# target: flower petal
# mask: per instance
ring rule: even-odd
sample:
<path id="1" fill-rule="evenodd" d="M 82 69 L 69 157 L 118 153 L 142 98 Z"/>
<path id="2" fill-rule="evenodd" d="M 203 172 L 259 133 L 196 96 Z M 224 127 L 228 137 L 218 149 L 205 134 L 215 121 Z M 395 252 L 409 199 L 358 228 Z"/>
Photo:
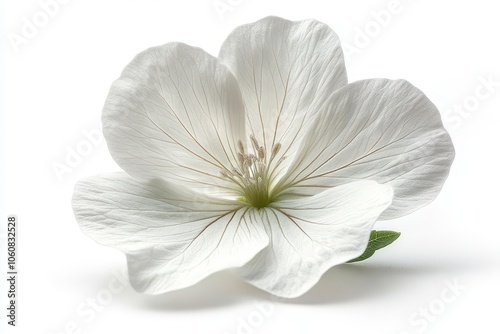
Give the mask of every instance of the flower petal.
<path id="1" fill-rule="evenodd" d="M 275 17 L 268 17 L 253 23 L 240 26 L 231 33 L 221 47 L 219 58 L 233 71 L 241 90 L 247 115 L 247 132 L 254 134 L 260 144 L 265 147 L 269 156 L 274 145 L 279 142 L 282 146 L 275 163 L 284 155 L 291 157 L 296 151 L 302 131 L 306 128 L 317 111 L 325 101 L 334 91 L 347 84 L 347 78 L 342 50 L 338 36 L 326 25 L 315 20 L 309 20 L 294 22 Z"/>
<path id="2" fill-rule="evenodd" d="M 373 79 L 352 83 L 335 93 L 331 103 L 316 119 L 304 137 L 299 152 L 278 187 L 291 187 L 287 192 L 301 195 L 317 193 L 325 189 L 361 179 L 371 179 L 384 184 L 389 184 L 394 188 L 395 194 L 392 206 L 381 215 L 381 219 L 391 219 L 405 215 L 431 202 L 436 197 L 448 175 L 454 156 L 454 149 L 450 137 L 443 126 L 439 112 L 429 99 L 419 90 L 404 80 Z"/>
<path id="3" fill-rule="evenodd" d="M 240 91 L 234 77 L 229 70 L 214 57 L 202 50 L 179 43 L 170 43 L 165 45 L 148 49 L 135 57 L 111 87 L 103 112 L 103 130 L 111 155 L 124 170 L 135 178 L 146 180 L 157 177 L 199 190 L 211 190 L 228 187 L 232 190 L 233 184 L 219 175 L 221 170 L 236 165 L 237 143 L 239 139 L 245 140 L 245 128 L 244 109 Z"/>
<path id="4" fill-rule="evenodd" d="M 358 181 L 327 190 L 319 194 L 306 198 L 276 202 L 272 208 L 261 209 L 260 211 L 272 243 L 243 267 L 236 270 L 252 284 L 275 295 L 288 298 L 297 297 L 309 290 L 329 268 L 348 261 L 361 255 L 366 248 L 372 227 L 379 215 L 390 205 L 393 193 L 390 186 L 378 184 L 374 181 Z"/>
<path id="5" fill-rule="evenodd" d="M 190 191 L 156 179 L 144 186 L 123 173 L 115 173 L 107 175 L 89 178 L 79 182 L 76 186 L 73 198 L 73 206 L 76 217 L 83 231 L 99 243 L 120 249 L 127 254 L 130 280 L 133 287 L 139 291 L 151 294 L 157 294 L 190 286 L 215 272 L 228 268 L 242 266 L 268 244 L 268 238 L 262 224 L 254 221 L 255 209 L 242 207 L 234 201 L 220 200 L 202 195 L 197 195 Z"/>

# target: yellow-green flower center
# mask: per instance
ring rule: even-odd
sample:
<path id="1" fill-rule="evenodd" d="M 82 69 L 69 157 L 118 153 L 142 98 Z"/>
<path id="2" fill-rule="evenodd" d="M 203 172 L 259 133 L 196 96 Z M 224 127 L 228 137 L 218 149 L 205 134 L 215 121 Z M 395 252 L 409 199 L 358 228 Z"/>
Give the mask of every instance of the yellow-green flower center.
<path id="1" fill-rule="evenodd" d="M 238 199 L 254 207 L 259 208 L 268 206 L 273 200 L 273 191 L 272 187 L 273 173 L 270 169 L 272 163 L 281 147 L 280 143 L 273 145 L 269 159 L 267 157 L 265 148 L 258 143 L 255 137 L 251 134 L 250 138 L 252 145 L 253 153 L 247 152 L 246 151 L 242 142 L 238 141 L 238 148 L 239 152 L 237 153 L 238 165 L 232 171 L 224 170 L 220 171 L 222 176 L 231 180 L 237 184 L 241 190 L 241 195 Z M 276 167 L 285 157 L 276 162 Z"/>

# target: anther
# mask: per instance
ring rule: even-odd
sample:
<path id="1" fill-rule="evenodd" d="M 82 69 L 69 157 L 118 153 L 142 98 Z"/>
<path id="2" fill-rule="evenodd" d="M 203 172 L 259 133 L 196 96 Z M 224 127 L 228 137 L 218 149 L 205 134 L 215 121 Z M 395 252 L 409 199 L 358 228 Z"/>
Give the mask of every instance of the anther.
<path id="1" fill-rule="evenodd" d="M 260 148 L 259 147 L 258 143 L 254 135 L 252 133 L 250 136 L 251 141 L 255 151 L 256 151 Z"/>
<path id="2" fill-rule="evenodd" d="M 279 143 L 278 143 L 274 145 L 272 149 L 271 156 L 271 160 L 274 159 L 274 158 L 277 154 L 281 148 L 281 144 Z"/>
<path id="3" fill-rule="evenodd" d="M 242 154 L 246 153 L 245 152 L 244 145 L 243 147 L 243 143 L 240 139 L 238 142 L 238 146 L 239 150 L 241 153 Z"/>
<path id="4" fill-rule="evenodd" d="M 260 160 L 263 160 L 265 156 L 264 146 L 263 148 L 262 146 L 258 148 L 258 155 Z"/>

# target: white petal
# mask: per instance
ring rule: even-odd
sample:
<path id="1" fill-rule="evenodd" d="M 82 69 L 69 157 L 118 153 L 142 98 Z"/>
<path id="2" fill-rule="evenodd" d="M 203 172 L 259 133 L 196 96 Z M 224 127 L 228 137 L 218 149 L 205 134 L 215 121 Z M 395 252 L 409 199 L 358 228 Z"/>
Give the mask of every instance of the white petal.
<path id="1" fill-rule="evenodd" d="M 179 43 L 170 43 L 165 45 L 151 48 L 137 55 L 124 70 L 120 78 L 113 83 L 103 111 L 103 131 L 111 153 L 116 162 L 129 174 L 138 179 L 146 180 L 157 177 L 196 189 L 215 190 L 233 185 L 219 176 L 221 169 L 235 165 L 238 139 L 245 139 L 245 128 L 244 109 L 239 89 L 232 73 L 214 57 L 202 50 Z"/>
<path id="2" fill-rule="evenodd" d="M 268 244 L 268 238 L 262 224 L 254 221 L 255 209 L 242 207 L 235 202 L 218 200 L 204 195 L 197 195 L 191 191 L 157 180 L 144 185 L 135 181 L 123 172 L 85 179 L 76 185 L 73 201 L 75 215 L 83 231 L 99 243 L 120 249 L 127 254 L 130 280 L 133 287 L 139 291 L 151 294 L 157 294 L 190 286 L 215 272 L 228 268 L 242 266 Z"/>
<path id="3" fill-rule="evenodd" d="M 395 194 L 392 206 L 382 214 L 381 219 L 391 219 L 405 215 L 431 202 L 436 197 L 448 175 L 454 156 L 454 149 L 450 137 L 443 126 L 439 112 L 429 99 L 419 90 L 404 80 L 375 79 L 352 83 L 336 92 L 331 104 L 318 116 L 305 136 L 295 160 L 290 167 L 280 186 L 293 185 L 289 193 L 300 194 L 314 194 L 327 188 L 362 179 L 370 179 L 393 186 Z"/>
<path id="4" fill-rule="evenodd" d="M 372 227 L 378 216 L 390 205 L 393 193 L 390 186 L 381 185 L 373 181 L 359 181 L 327 190 L 317 195 L 301 199 L 283 201 L 274 203 L 273 207 L 259 210 L 264 221 L 272 243 L 246 265 L 236 270 L 252 284 L 275 295 L 288 298 L 297 297 L 309 290 L 329 268 L 357 257 L 363 253 L 366 248 Z"/>
<path id="5" fill-rule="evenodd" d="M 275 163 L 284 155 L 292 157 L 296 151 L 302 131 L 307 127 L 315 113 L 334 91 L 347 84 L 347 79 L 343 55 L 338 37 L 328 26 L 315 20 L 309 20 L 294 22 L 275 17 L 268 17 L 259 21 L 236 28 L 228 37 L 221 47 L 219 58 L 233 71 L 241 90 L 247 114 L 247 132 L 254 134 L 261 145 L 265 146 L 269 155 L 274 144 L 280 142 L 282 146 Z"/>

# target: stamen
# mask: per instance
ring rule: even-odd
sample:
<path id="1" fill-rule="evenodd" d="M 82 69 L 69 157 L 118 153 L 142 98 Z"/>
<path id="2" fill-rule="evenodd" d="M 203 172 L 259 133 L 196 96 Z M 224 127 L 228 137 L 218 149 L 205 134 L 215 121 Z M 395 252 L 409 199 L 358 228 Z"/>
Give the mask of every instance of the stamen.
<path id="1" fill-rule="evenodd" d="M 239 153 L 237 154 L 240 166 L 243 166 L 245 159 L 243 154 L 241 153 Z"/>
<path id="2" fill-rule="evenodd" d="M 263 173 L 262 172 L 266 169 L 266 164 L 264 162 L 260 161 L 258 163 L 259 172 Z"/>
<path id="3" fill-rule="evenodd" d="M 269 160 L 265 148 L 259 144 L 253 133 L 250 137 L 251 147 L 250 152 L 253 148 L 253 153 L 246 152 L 243 141 L 239 140 L 238 145 L 237 159 L 238 164 L 232 171 L 222 170 L 220 175 L 234 182 L 241 188 L 242 194 L 241 200 L 257 208 L 263 208 L 273 201 L 273 192 L 272 185 L 274 177 L 273 172 L 268 165 L 274 159 L 281 148 L 281 143 L 274 144 L 271 151 L 271 156 Z M 284 158 L 283 156 L 272 169 L 276 168 Z"/>

